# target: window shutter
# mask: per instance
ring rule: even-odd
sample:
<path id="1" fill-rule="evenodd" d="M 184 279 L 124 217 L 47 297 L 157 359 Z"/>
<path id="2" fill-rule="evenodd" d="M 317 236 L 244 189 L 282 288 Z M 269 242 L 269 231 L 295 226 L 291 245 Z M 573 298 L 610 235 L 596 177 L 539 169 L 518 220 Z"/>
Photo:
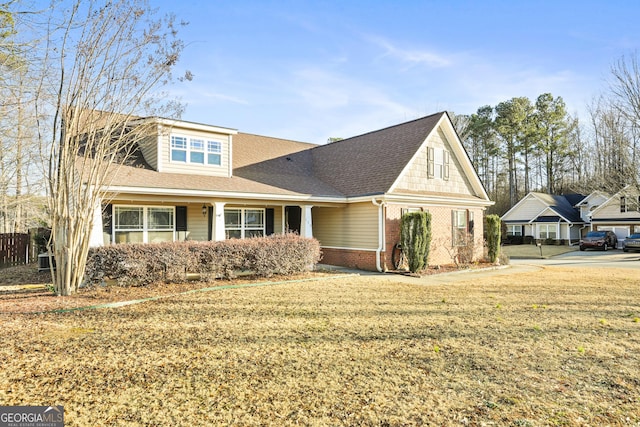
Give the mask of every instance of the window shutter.
<path id="1" fill-rule="evenodd" d="M 474 235 L 474 212 L 467 210 L 467 221 L 468 219 L 467 230 L 468 234 L 473 237 Z"/>
<path id="2" fill-rule="evenodd" d="M 112 235 L 112 224 L 113 212 L 113 208 L 112 204 L 103 205 L 102 212 L 103 232 Z"/>
<path id="3" fill-rule="evenodd" d="M 443 179 L 445 180 L 449 180 L 450 172 L 450 154 L 447 150 L 443 150 Z"/>
<path id="4" fill-rule="evenodd" d="M 266 209 L 265 228 L 265 235 L 268 236 L 274 234 L 274 209 L 272 208 L 268 208 Z"/>
<path id="5" fill-rule="evenodd" d="M 427 177 L 430 178 L 434 178 L 435 164 L 434 148 L 432 147 L 427 147 Z"/>
<path id="6" fill-rule="evenodd" d="M 187 231 L 187 207 L 185 206 L 176 206 L 176 231 Z"/>
<path id="7" fill-rule="evenodd" d="M 211 241 L 213 240 L 213 225 L 214 213 L 213 206 L 208 206 L 207 213 L 208 211 L 208 223 L 207 221 L 208 227 L 208 240 Z"/>

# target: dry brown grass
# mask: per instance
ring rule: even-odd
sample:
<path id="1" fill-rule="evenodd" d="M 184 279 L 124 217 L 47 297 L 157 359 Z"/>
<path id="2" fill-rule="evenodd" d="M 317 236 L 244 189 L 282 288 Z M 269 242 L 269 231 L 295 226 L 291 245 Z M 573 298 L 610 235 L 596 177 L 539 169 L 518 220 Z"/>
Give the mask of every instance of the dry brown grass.
<path id="1" fill-rule="evenodd" d="M 0 314 L 0 405 L 63 404 L 67 426 L 107 425 L 503 425 L 524 426 L 555 425 L 638 425 L 640 418 L 640 279 L 634 270 L 577 270 L 548 268 L 541 272 L 477 279 L 465 274 L 461 282 L 444 286 L 399 284 L 387 278 L 357 277 L 193 294 L 115 309 L 36 315 Z"/>

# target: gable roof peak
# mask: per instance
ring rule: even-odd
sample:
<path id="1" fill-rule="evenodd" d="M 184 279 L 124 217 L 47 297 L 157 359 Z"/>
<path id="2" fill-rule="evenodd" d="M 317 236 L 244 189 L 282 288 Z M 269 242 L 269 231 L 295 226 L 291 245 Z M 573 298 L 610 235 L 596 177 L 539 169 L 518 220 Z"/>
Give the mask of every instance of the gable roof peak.
<path id="1" fill-rule="evenodd" d="M 392 129 L 409 125 L 418 122 L 429 119 L 430 120 L 437 116 L 447 115 L 449 117 L 446 111 L 442 111 L 418 118 L 397 124 L 392 125 L 379 129 L 371 131 L 361 134 L 342 139 L 340 139 L 324 144 L 318 145 L 313 148 L 319 148 L 342 143 L 347 142 L 354 139 L 358 139 L 373 134 L 384 132 Z"/>

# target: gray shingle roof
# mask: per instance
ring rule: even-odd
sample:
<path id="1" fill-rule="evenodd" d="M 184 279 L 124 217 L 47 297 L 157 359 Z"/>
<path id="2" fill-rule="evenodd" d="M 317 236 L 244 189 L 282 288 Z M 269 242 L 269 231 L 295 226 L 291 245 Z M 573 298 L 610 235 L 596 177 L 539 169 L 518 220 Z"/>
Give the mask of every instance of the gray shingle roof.
<path id="1" fill-rule="evenodd" d="M 374 194 L 381 194 L 389 191 L 391 187 L 445 113 L 440 112 L 426 117 L 329 144 L 316 147 L 310 150 L 313 158 L 314 175 L 320 179 L 348 196 L 356 196 Z"/>
<path id="2" fill-rule="evenodd" d="M 554 211 L 571 222 L 583 222 L 578 209 L 574 208 L 575 203 L 576 204 L 586 196 L 582 195 L 551 195 L 544 193 L 534 193 L 537 197 L 543 201 Z M 577 198 L 577 202 L 573 203 Z"/>
<path id="3" fill-rule="evenodd" d="M 228 178 L 172 173 L 160 173 L 153 170 L 142 160 L 135 165 L 122 167 L 114 177 L 113 184 L 157 188 L 224 191 L 245 193 L 290 194 L 311 195 L 321 197 L 352 197 L 387 193 L 445 113 L 442 112 L 408 122 L 324 145 L 317 145 L 282 139 L 239 133 L 233 137 L 233 178 Z"/>

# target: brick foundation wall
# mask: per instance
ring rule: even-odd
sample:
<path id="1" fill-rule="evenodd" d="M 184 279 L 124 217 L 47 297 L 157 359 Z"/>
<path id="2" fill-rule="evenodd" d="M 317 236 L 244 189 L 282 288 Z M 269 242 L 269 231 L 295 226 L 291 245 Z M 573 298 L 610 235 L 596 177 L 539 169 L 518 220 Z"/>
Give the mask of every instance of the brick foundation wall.
<path id="1" fill-rule="evenodd" d="M 371 271 L 376 271 L 376 251 L 362 251 L 342 249 L 322 248 L 322 258 L 321 262 L 324 264 L 335 265 Z"/>
<path id="2" fill-rule="evenodd" d="M 452 246 L 452 211 L 455 208 L 447 207 L 424 206 L 423 209 L 430 212 L 432 216 L 432 238 L 429 259 L 429 265 L 444 265 L 454 263 L 453 258 L 455 254 Z M 383 258 L 384 266 L 389 270 L 393 269 L 392 259 L 391 255 L 394 247 L 400 240 L 400 220 L 403 208 L 407 208 L 409 206 L 395 205 L 388 205 L 386 208 L 386 218 L 385 229 L 386 253 L 388 256 Z M 480 260 L 483 256 L 483 210 L 480 208 L 470 210 L 474 216 L 474 239 L 476 246 L 474 253 L 474 260 Z"/>

